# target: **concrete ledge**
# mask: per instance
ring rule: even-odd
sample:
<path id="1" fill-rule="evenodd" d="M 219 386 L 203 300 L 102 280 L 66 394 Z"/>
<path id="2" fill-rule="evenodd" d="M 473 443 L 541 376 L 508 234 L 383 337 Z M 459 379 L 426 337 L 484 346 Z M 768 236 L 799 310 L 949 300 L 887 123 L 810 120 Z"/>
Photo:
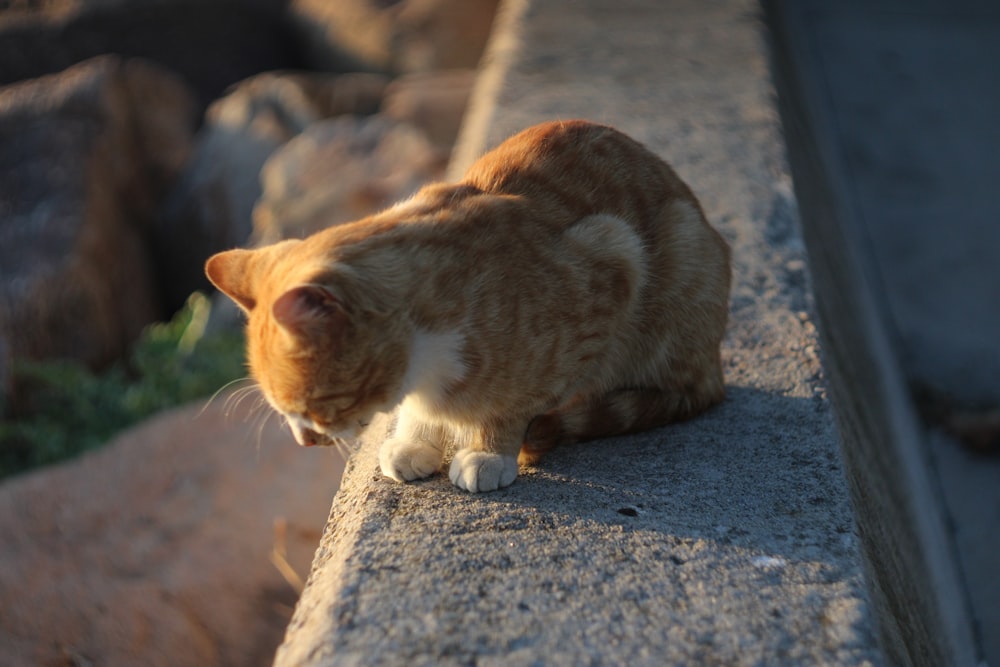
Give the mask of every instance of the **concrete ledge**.
<path id="1" fill-rule="evenodd" d="M 995 183 L 980 176 L 993 171 L 1000 142 L 995 120 L 1000 101 L 991 64 L 1000 56 L 1000 9 L 984 3 L 828 2 L 821 0 L 767 0 L 764 4 L 773 39 L 775 72 L 816 287 L 818 309 L 847 471 L 887 660 L 898 665 L 985 665 L 1000 662 L 1000 564 L 996 526 L 1000 520 L 1000 459 L 974 455 L 927 415 L 927 404 L 942 412 L 964 401 L 1000 406 L 997 365 L 1000 361 L 1000 316 L 982 304 L 997 302 L 1000 286 L 993 250 L 1000 245 Z M 922 417 L 913 391 L 929 394 Z"/>
<path id="2" fill-rule="evenodd" d="M 555 118 L 582 117 L 615 125 L 667 158 L 701 198 L 709 218 L 733 244 L 735 268 L 730 334 L 724 344 L 729 396 L 724 404 L 692 422 L 634 436 L 557 450 L 537 468 L 524 468 L 514 486 L 475 497 L 457 490 L 443 476 L 410 485 L 395 484 L 379 474 L 376 450 L 392 418 L 373 424 L 348 468 L 309 578 L 275 665 L 299 665 L 878 664 L 853 527 L 810 317 L 804 257 L 753 3 L 747 1 L 657 0 L 519 0 L 505 4 L 455 166 L 459 172 L 477 153 L 525 126 Z"/>

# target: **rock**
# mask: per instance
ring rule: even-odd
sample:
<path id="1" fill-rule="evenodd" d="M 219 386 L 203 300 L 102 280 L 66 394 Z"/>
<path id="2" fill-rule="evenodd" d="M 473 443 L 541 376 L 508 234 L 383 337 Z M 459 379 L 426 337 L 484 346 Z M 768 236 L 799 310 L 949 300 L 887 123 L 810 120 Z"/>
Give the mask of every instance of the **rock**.
<path id="1" fill-rule="evenodd" d="M 0 302 L 0 338 L 4 338 L 11 358 L 70 358 L 97 368 L 120 356 L 147 323 L 162 317 L 146 241 L 153 211 L 189 153 L 195 120 L 193 96 L 178 78 L 155 65 L 106 55 L 83 63 L 64 72 L 0 89 Z"/>
<path id="2" fill-rule="evenodd" d="M 391 63 L 391 42 L 393 13 L 385 7 L 389 2 L 377 0 L 291 0 L 289 4 L 288 13 L 297 36 L 305 65 L 310 68 L 325 71 L 341 71 L 345 62 L 352 63 L 352 70 L 389 71 Z"/>
<path id="3" fill-rule="evenodd" d="M 319 120 L 340 115 L 369 115 L 378 111 L 389 78 L 383 75 L 367 73 L 331 74 L 304 72 L 266 72 L 243 81 L 224 97 L 211 106 L 207 115 L 207 123 L 237 129 L 252 129 L 263 125 L 286 140 L 304 131 L 307 126 Z"/>
<path id="4" fill-rule="evenodd" d="M 417 73 L 405 75 L 393 81 L 386 91 L 381 113 L 394 120 L 406 122 L 422 130 L 437 148 L 450 151 L 456 140 L 476 76 L 475 69 L 462 69 L 437 72 Z"/>
<path id="5" fill-rule="evenodd" d="M 170 278 L 164 285 L 165 304 L 169 310 L 179 307 L 192 291 L 207 287 L 203 269 L 204 261 L 213 253 L 246 243 L 251 233 L 251 217 L 253 206 L 261 194 L 260 171 L 265 161 L 277 148 L 318 120 L 342 114 L 371 114 L 378 110 L 388 78 L 375 74 L 334 74 L 277 72 L 258 75 L 239 83 L 229 94 L 209 106 L 204 126 L 199 133 L 194 156 L 168 200 L 154 230 L 154 246 L 157 263 Z"/>
<path id="6" fill-rule="evenodd" d="M 343 66 L 344 58 L 353 59 L 358 66 L 382 71 L 405 72 L 421 72 L 444 69 L 475 68 L 483 52 L 499 0 L 339 0 L 335 3 L 324 0 L 292 0 L 289 12 L 298 33 L 306 63 L 313 68 L 327 70 Z"/>
<path id="7" fill-rule="evenodd" d="M 393 25 L 393 67 L 396 72 L 422 72 L 451 69 L 476 68 L 483 53 L 500 0 L 408 0 L 399 4 Z"/>
<path id="8" fill-rule="evenodd" d="M 0 12 L 0 85 L 57 72 L 96 55 L 114 53 L 148 59 L 177 72 L 195 89 L 202 109 L 229 85 L 259 71 L 299 67 L 297 46 L 284 16 L 285 0 L 80 0 L 76 2 L 47 2 L 31 3 L 17 11 Z"/>
<path id="9" fill-rule="evenodd" d="M 343 459 L 330 449 L 308 450 L 298 447 L 277 419 L 251 415 L 252 400 L 216 399 L 203 411 L 201 403 L 163 414 L 125 433 L 104 448 L 75 460 L 6 481 L 0 488 L 0 533 L 5 537 L 0 562 L 0 664 L 12 667 L 42 665 L 134 665 L 174 667 L 214 665 L 270 665 L 295 601 L 300 578 L 305 578 L 343 468 Z"/>
<path id="10" fill-rule="evenodd" d="M 361 218 L 411 195 L 426 182 L 440 178 L 446 158 L 431 145 L 422 132 L 407 124 L 394 122 L 380 115 L 366 118 L 346 117 L 316 123 L 276 152 L 266 163 L 262 172 L 263 194 L 254 211 L 254 241 L 259 244 L 272 243 L 282 239 L 302 237 L 325 227 Z"/>

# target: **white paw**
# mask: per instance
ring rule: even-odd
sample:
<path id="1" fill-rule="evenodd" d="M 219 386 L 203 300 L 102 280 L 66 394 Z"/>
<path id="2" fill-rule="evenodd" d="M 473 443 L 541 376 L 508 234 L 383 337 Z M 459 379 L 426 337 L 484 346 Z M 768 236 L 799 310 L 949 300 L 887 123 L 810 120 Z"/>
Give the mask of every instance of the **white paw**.
<path id="1" fill-rule="evenodd" d="M 518 473 L 518 465 L 515 457 L 466 449 L 462 449 L 456 453 L 450 467 L 449 476 L 453 484 L 472 493 L 490 491 L 510 485 L 515 479 Z"/>
<path id="2" fill-rule="evenodd" d="M 397 481 L 404 482 L 427 477 L 435 473 L 440 467 L 443 455 L 441 451 L 428 443 L 412 442 L 393 438 L 384 442 L 380 450 L 379 456 L 380 466 L 383 474 Z"/>

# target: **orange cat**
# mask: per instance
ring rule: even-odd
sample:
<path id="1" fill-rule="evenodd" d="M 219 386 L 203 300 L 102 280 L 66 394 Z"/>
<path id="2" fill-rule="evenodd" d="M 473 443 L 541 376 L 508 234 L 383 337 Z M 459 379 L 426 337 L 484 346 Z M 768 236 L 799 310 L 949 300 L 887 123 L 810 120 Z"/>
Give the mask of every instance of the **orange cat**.
<path id="1" fill-rule="evenodd" d="M 440 468 L 447 448 L 457 446 L 449 476 L 459 488 L 484 492 L 513 483 L 519 462 L 531 462 L 555 445 L 646 429 L 693 416 L 724 398 L 719 349 L 727 318 L 730 274 L 728 245 L 704 218 L 697 199 L 666 163 L 617 130 L 581 121 L 544 123 L 521 132 L 478 160 L 458 185 L 430 184 L 408 201 L 369 218 L 256 250 L 232 250 L 211 257 L 205 268 L 211 281 L 247 311 L 249 367 L 271 405 L 285 416 L 300 444 L 312 445 L 355 436 L 374 414 L 401 406 L 394 435 L 380 448 L 380 466 L 386 475 L 402 482 L 432 475 Z"/>

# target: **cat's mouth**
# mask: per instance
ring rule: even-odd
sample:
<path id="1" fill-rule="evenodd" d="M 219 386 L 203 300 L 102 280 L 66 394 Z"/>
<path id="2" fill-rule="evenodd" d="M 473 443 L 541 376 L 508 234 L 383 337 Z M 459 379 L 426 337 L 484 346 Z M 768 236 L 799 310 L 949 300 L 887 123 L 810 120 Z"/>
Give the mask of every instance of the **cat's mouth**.
<path id="1" fill-rule="evenodd" d="M 334 444 L 332 439 L 323 434 L 304 427 L 300 432 L 295 433 L 297 441 L 301 445 L 306 447 L 319 446 Z"/>
<path id="2" fill-rule="evenodd" d="M 287 422 L 298 444 L 305 447 L 322 446 L 333 446 L 342 447 L 346 445 L 349 440 L 353 440 L 370 422 L 365 420 L 357 420 L 357 427 L 339 431 L 322 430 L 315 424 L 299 415 L 286 415 Z"/>
<path id="3" fill-rule="evenodd" d="M 297 442 L 302 446 L 306 447 L 321 446 L 334 446 L 341 447 L 346 446 L 348 441 L 356 437 L 358 432 L 368 426 L 368 422 L 363 422 L 359 421 L 357 431 L 349 435 L 337 434 L 339 435 L 331 435 L 308 428 L 303 428 L 299 430 L 294 429 Z"/>
<path id="4" fill-rule="evenodd" d="M 343 448 L 348 446 L 348 439 L 341 437 L 330 436 L 308 429 L 304 429 L 301 440 L 298 440 L 299 444 L 305 447 L 311 447 L 315 446 L 326 447 L 332 446 L 334 447 Z"/>

